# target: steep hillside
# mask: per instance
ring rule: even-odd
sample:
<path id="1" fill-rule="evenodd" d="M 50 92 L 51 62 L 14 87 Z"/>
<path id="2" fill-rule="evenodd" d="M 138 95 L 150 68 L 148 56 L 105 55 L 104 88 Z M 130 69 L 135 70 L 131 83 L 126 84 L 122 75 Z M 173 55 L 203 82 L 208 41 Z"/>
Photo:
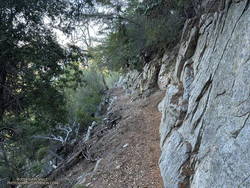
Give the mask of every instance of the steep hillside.
<path id="1" fill-rule="evenodd" d="M 160 91 L 154 92 L 151 96 L 142 98 L 134 99 L 129 95 L 126 94 L 124 89 L 120 88 L 116 88 L 109 91 L 109 95 L 113 101 L 109 106 L 108 110 L 104 116 L 105 123 L 97 126 L 92 129 L 90 139 L 84 144 L 80 143 L 79 148 L 75 148 L 76 151 L 73 155 L 74 158 L 79 152 L 79 159 L 77 163 L 71 167 L 58 173 L 54 172 L 49 178 L 54 177 L 59 184 L 58 187 L 64 187 L 83 186 L 97 188 L 109 187 L 114 188 L 141 187 L 162 187 L 163 184 L 158 165 L 158 160 L 160 156 L 160 152 L 159 141 L 160 141 L 159 132 L 160 114 L 157 109 L 157 105 L 163 97 L 164 93 Z M 86 149 L 85 145 L 88 145 L 88 153 L 90 157 L 86 159 Z"/>

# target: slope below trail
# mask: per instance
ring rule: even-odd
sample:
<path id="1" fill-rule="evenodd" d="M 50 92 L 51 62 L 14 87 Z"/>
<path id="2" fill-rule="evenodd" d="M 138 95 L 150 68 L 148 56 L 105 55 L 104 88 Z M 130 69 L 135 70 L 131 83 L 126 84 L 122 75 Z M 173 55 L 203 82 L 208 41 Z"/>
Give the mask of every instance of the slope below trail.
<path id="1" fill-rule="evenodd" d="M 99 157 L 97 163 L 89 164 L 84 160 L 82 161 L 66 172 L 64 172 L 58 180 L 65 183 L 70 181 L 75 178 L 79 182 L 76 184 L 80 184 L 90 188 L 159 188 L 163 187 L 162 179 L 160 175 L 160 171 L 158 166 L 158 162 L 160 154 L 159 139 L 159 127 L 161 116 L 157 109 L 158 104 L 164 96 L 164 92 L 157 91 L 148 97 L 132 100 L 131 96 L 126 95 L 124 89 L 116 88 L 109 91 L 109 95 L 115 99 L 108 113 L 111 114 L 118 114 L 121 118 L 115 127 L 108 130 L 101 138 L 95 139 L 95 143 L 92 149 L 92 154 Z M 95 132 L 93 136 L 94 138 L 96 133 Z"/>

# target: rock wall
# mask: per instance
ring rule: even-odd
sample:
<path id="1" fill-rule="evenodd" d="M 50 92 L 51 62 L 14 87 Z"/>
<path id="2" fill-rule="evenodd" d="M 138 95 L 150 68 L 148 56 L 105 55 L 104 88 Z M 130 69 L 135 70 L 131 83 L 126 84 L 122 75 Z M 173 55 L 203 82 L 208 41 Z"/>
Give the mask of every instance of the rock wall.
<path id="1" fill-rule="evenodd" d="M 167 83 L 166 95 L 160 106 L 162 117 L 160 128 L 160 133 L 161 139 L 160 144 L 162 152 L 159 162 L 161 172 L 164 182 L 165 188 L 182 188 L 186 187 L 199 188 L 223 188 L 250 187 L 250 79 L 250 15 L 249 0 L 223 1 L 224 11 L 205 13 L 198 19 L 193 19 L 187 20 L 184 29 L 180 49 L 176 61 L 176 65 L 174 74 Z"/>
<path id="2" fill-rule="evenodd" d="M 161 61 L 162 59 L 158 57 L 155 57 L 155 58 L 144 66 L 142 72 L 137 72 L 139 71 L 135 70 L 128 72 L 125 76 L 120 78 L 117 85 L 122 87 L 127 90 L 127 93 L 132 94 L 138 94 L 140 95 L 153 89 L 157 86 L 158 77 L 161 67 Z"/>
<path id="3" fill-rule="evenodd" d="M 150 62 L 146 63 L 141 72 L 137 71 L 138 70 L 133 70 L 129 72 L 125 75 L 121 77 L 120 78 L 117 84 L 117 87 L 122 87 L 127 90 L 128 94 L 144 94 L 151 90 L 153 90 L 157 88 L 161 90 L 165 90 L 167 89 L 167 85 L 170 83 L 174 73 L 174 65 L 175 65 L 179 47 L 178 44 L 171 52 L 169 51 L 165 51 L 165 53 L 161 56 L 159 55 L 152 59 Z"/>

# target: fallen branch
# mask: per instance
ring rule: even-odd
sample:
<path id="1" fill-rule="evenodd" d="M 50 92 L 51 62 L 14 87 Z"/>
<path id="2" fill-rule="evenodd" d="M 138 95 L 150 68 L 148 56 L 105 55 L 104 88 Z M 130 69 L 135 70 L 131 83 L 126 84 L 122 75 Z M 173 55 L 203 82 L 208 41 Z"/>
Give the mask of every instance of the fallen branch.
<path id="1" fill-rule="evenodd" d="M 63 127 L 59 126 L 55 129 L 60 130 L 66 132 L 66 136 L 64 138 L 61 136 L 56 136 L 52 134 L 53 135 L 48 136 L 44 136 L 40 135 L 32 136 L 32 138 L 37 138 L 51 140 L 58 141 L 62 143 L 62 145 L 65 145 L 67 143 L 68 139 L 69 136 L 72 131 L 72 128 L 70 127 Z"/>
<path id="2" fill-rule="evenodd" d="M 92 162 L 96 162 L 96 159 L 93 158 L 90 151 L 90 146 L 86 144 L 84 144 L 81 150 L 75 153 L 69 158 L 63 161 L 58 165 L 56 169 L 45 176 L 43 177 L 45 178 L 49 177 L 53 179 L 62 173 L 66 171 L 76 164 L 83 158 L 87 160 L 88 161 Z"/>

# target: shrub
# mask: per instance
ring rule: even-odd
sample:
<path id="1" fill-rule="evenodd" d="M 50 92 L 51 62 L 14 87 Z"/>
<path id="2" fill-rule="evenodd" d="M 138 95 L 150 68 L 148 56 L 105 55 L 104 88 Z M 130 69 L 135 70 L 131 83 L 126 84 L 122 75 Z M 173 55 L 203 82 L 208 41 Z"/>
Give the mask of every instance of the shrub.
<path id="1" fill-rule="evenodd" d="M 96 118 L 92 115 L 96 112 L 98 104 L 101 102 L 102 96 L 103 95 L 106 88 L 104 81 L 103 75 L 95 69 L 90 68 L 90 69 L 85 70 L 83 73 L 83 85 L 79 85 L 77 89 L 69 89 L 66 91 L 68 100 L 68 105 L 69 119 L 73 119 L 74 121 L 79 122 L 81 126 L 81 130 L 87 128 L 87 126 Z"/>
<path id="2" fill-rule="evenodd" d="M 42 168 L 42 163 L 38 162 L 34 162 L 32 166 L 32 174 L 39 174 L 41 172 Z"/>
<path id="3" fill-rule="evenodd" d="M 113 28 L 103 43 L 95 49 L 94 59 L 100 64 L 107 67 L 112 70 L 119 71 L 134 69 L 141 70 L 143 66 L 143 63 L 139 56 L 144 54 L 141 52 L 150 51 L 157 52 L 157 51 L 167 47 L 173 47 L 177 42 L 180 35 L 184 20 L 182 13 L 186 2 L 185 0 L 165 1 L 155 1 L 149 0 L 138 4 L 137 5 L 133 4 L 133 7 L 128 7 L 123 16 L 115 23 Z"/>
<path id="4" fill-rule="evenodd" d="M 38 150 L 36 153 L 36 156 L 39 161 L 40 161 L 44 158 L 47 153 L 48 147 L 44 146 L 46 147 L 42 147 L 39 149 Z"/>
<path id="5" fill-rule="evenodd" d="M 3 178 L 10 176 L 11 176 L 11 172 L 9 168 L 4 166 L 0 166 L 0 177 Z"/>
<path id="6" fill-rule="evenodd" d="M 111 71 L 110 73 L 109 71 L 105 77 L 106 82 L 108 87 L 111 88 L 113 87 L 115 83 L 119 80 L 120 76 L 120 73 L 118 72 Z"/>

